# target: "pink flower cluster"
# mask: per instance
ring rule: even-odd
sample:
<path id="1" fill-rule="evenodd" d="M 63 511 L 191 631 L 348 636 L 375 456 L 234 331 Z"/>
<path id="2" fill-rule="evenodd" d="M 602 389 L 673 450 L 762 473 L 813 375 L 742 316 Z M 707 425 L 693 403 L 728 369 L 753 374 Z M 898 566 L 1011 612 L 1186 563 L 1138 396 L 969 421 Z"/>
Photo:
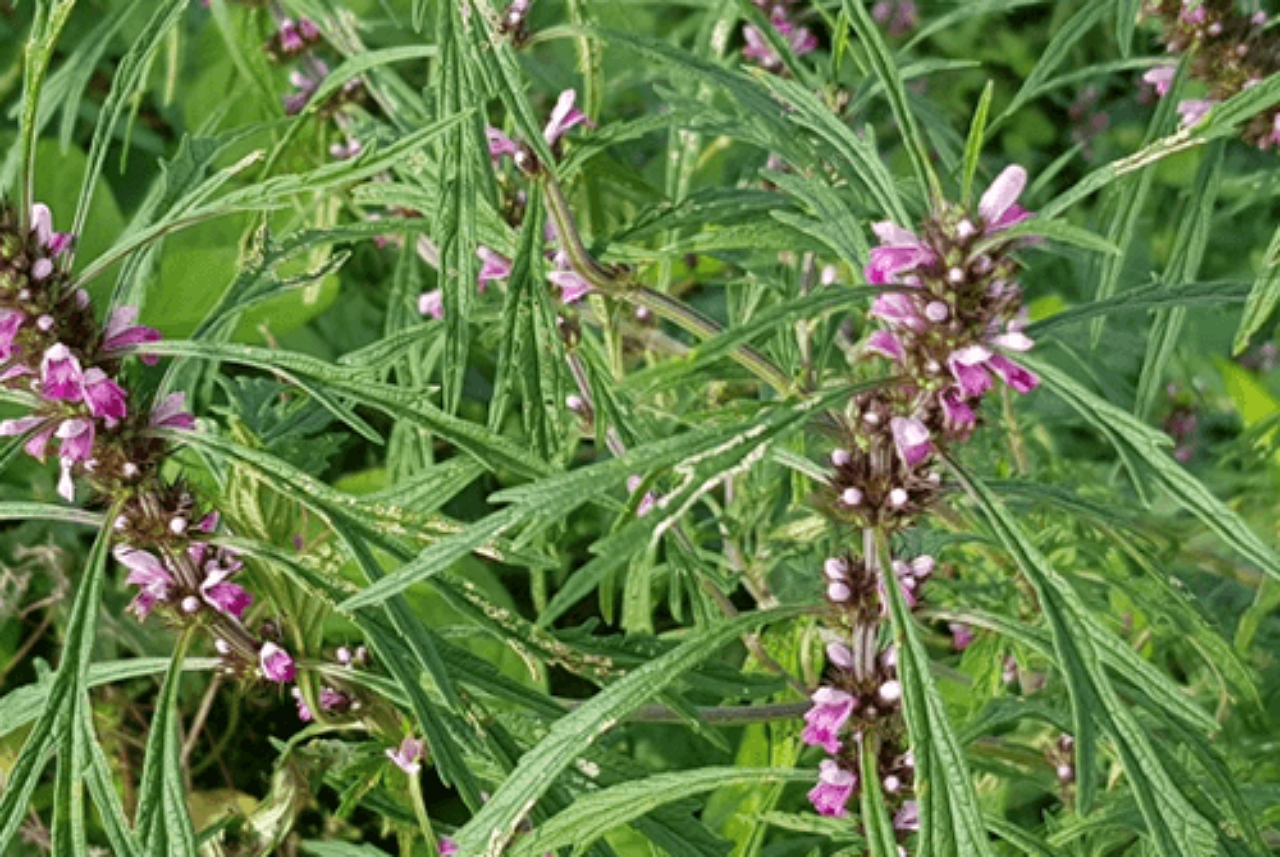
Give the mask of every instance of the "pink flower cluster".
<path id="1" fill-rule="evenodd" d="M 818 48 L 818 40 L 815 34 L 806 27 L 794 24 L 793 13 L 786 1 L 772 2 L 765 0 L 756 0 L 756 4 L 767 13 L 770 25 L 787 44 L 796 57 L 805 56 Z M 743 29 L 744 46 L 742 53 L 744 58 L 771 72 L 780 72 L 784 66 L 782 59 L 773 48 L 763 32 L 752 24 L 746 24 Z"/>
<path id="2" fill-rule="evenodd" d="M 1184 127 L 1192 127 L 1200 123 L 1215 105 L 1255 86 L 1280 71 L 1280 36 L 1268 28 L 1269 18 L 1266 12 L 1244 13 L 1230 0 L 1148 0 L 1143 13 L 1161 20 L 1166 48 L 1173 55 L 1190 54 L 1189 77 L 1203 85 L 1207 91 L 1206 97 L 1181 100 L 1176 107 Z M 1246 141 L 1264 150 L 1280 144 L 1280 109 L 1274 108 L 1261 114 L 1245 127 L 1242 135 Z M 1170 63 L 1151 68 L 1142 78 L 1161 98 L 1169 94 L 1176 75 L 1176 64 Z"/>
<path id="3" fill-rule="evenodd" d="M 74 475 L 92 472 L 102 464 L 98 438 L 105 433 L 132 433 L 138 429 L 138 417 L 131 409 L 127 393 L 115 378 L 122 358 L 140 345 L 159 339 L 157 331 L 133 324 L 137 310 L 127 306 L 113 312 L 104 330 L 98 332 L 87 292 L 66 288 L 67 276 L 57 267 L 73 242 L 72 235 L 53 232 L 51 211 L 41 204 L 31 210 L 31 230 L 25 237 L 11 212 L 1 215 L 0 282 L 0 385 L 34 394 L 38 400 L 30 415 L 0 422 L 0 436 L 25 437 L 24 450 L 34 458 L 44 461 L 55 438 L 62 470 L 57 492 L 68 501 L 74 500 Z M 162 404 L 145 423 L 151 426 L 181 424 L 184 419 Z"/>
<path id="4" fill-rule="evenodd" d="M 1028 176 L 1020 166 L 1011 166 L 999 175 L 980 200 L 976 217 L 951 212 L 927 224 L 921 236 L 887 221 L 872 226 L 881 244 L 872 250 L 864 273 L 869 284 L 894 288 L 877 296 L 868 315 L 882 324 L 867 340 L 867 351 L 892 361 L 915 385 L 911 412 L 895 415 L 888 420 L 896 450 L 908 467 L 918 467 L 931 455 L 937 431 L 964 439 L 976 423 L 976 405 L 998 378 L 1019 393 L 1028 393 L 1038 385 L 1038 378 L 1008 355 L 1029 350 L 1034 343 L 1025 333 L 1014 263 L 1006 254 L 1017 242 L 1000 242 L 1000 234 L 1032 216 L 1017 203 Z M 927 423 L 934 410 L 941 416 L 932 430 Z"/>
<path id="5" fill-rule="evenodd" d="M 61 470 L 57 492 L 69 502 L 75 499 L 75 478 L 87 480 L 93 498 L 115 497 L 119 511 L 114 523 L 115 557 L 129 572 L 125 582 L 138 590 L 129 610 L 141 621 L 160 608 L 173 622 L 208 624 L 229 666 L 254 665 L 263 676 L 277 683 L 293 679 L 293 659 L 274 642 L 260 644 L 240 622 L 253 599 L 233 578 L 243 567 L 235 552 L 211 543 L 219 522 L 217 512 L 197 513 L 194 499 L 182 486 L 162 483 L 159 468 L 168 453 L 168 443 L 154 435 L 157 429 L 193 430 L 195 423 L 180 392 L 166 396 L 149 409 L 136 407 L 120 374 L 126 357 L 136 354 L 149 365 L 157 361 L 145 348 L 161 338 L 157 330 L 136 324 L 137 308 L 118 307 L 99 328 L 88 293 L 71 287 L 63 264 L 74 237 L 53 231 L 51 211 L 43 205 L 35 205 L 27 226 L 8 208 L 0 210 L 0 384 L 35 395 L 31 414 L 0 422 L 0 436 L 23 437 L 25 452 L 42 462 L 56 439 Z"/>

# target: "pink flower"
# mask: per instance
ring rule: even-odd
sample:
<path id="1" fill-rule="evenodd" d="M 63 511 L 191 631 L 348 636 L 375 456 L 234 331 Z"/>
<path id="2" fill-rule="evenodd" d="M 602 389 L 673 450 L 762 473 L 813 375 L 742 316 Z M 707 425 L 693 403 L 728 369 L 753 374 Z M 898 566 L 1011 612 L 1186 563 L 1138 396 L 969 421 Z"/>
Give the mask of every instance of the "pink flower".
<path id="1" fill-rule="evenodd" d="M 58 233 L 53 230 L 53 220 L 51 210 L 45 205 L 37 202 L 32 208 L 32 224 L 39 246 L 48 251 L 55 257 L 66 251 L 71 245 L 73 237 L 72 233 Z"/>
<path id="2" fill-rule="evenodd" d="M 570 89 L 562 92 L 544 130 L 544 138 L 548 146 L 553 146 L 572 128 L 580 124 L 589 123 L 587 116 L 575 107 L 576 97 L 576 90 Z"/>
<path id="3" fill-rule="evenodd" d="M 933 449 L 929 431 L 922 421 L 915 418 L 893 417 L 890 424 L 898 454 L 909 468 L 915 468 L 929 456 Z"/>
<path id="4" fill-rule="evenodd" d="M 962 623 L 949 623 L 948 627 L 951 633 L 953 647 L 958 651 L 963 651 L 972 643 L 975 638 L 972 628 L 966 624 Z"/>
<path id="5" fill-rule="evenodd" d="M 849 694 L 834 688 L 824 686 L 819 688 L 812 696 L 813 705 L 805 715 L 806 727 L 802 734 L 802 741 L 812 746 L 822 746 L 829 754 L 836 754 L 840 750 L 839 732 L 852 713 L 856 700 Z"/>
<path id="6" fill-rule="evenodd" d="M 990 388 L 992 381 L 983 366 L 992 356 L 992 352 L 981 345 L 972 345 L 958 350 L 951 355 L 948 361 L 949 366 L 963 396 L 970 397 L 980 396 Z"/>
<path id="7" fill-rule="evenodd" d="M 442 836 L 439 841 L 439 853 L 440 857 L 452 857 L 459 852 L 459 847 L 454 840 L 446 836 Z"/>
<path id="8" fill-rule="evenodd" d="M 824 759 L 820 765 L 818 783 L 807 795 L 817 812 L 825 816 L 842 817 L 847 814 L 847 804 L 858 782 L 857 774 L 844 769 L 832 759 Z"/>
<path id="9" fill-rule="evenodd" d="M 489 281 L 504 280 L 510 276 L 512 269 L 512 261 L 485 246 L 478 246 L 476 253 L 482 264 L 477 280 L 478 287 L 482 292 Z"/>
<path id="10" fill-rule="evenodd" d="M 1028 177 L 1025 169 L 1017 165 L 1011 165 L 1004 170 L 992 183 L 979 201 L 979 213 L 989 231 L 1004 229 L 1030 218 L 1031 214 L 1017 205 L 1016 201 L 1023 191 Z"/>
<path id="11" fill-rule="evenodd" d="M 410 735 L 405 737 L 396 750 L 387 749 L 385 752 L 394 764 L 407 774 L 411 776 L 418 774 L 421 768 L 420 761 L 424 757 L 425 747 L 424 742 Z"/>
<path id="12" fill-rule="evenodd" d="M 83 370 L 76 356 L 63 343 L 57 343 L 45 351 L 41 364 L 41 383 L 42 393 L 45 398 L 51 400 L 80 401 L 82 393 Z"/>
<path id="13" fill-rule="evenodd" d="M 21 327 L 26 319 L 26 315 L 19 310 L 5 309 L 0 309 L 0 362 L 7 361 L 12 354 L 14 341 Z"/>
<path id="14" fill-rule="evenodd" d="M 878 354 L 901 364 L 905 362 L 905 352 L 901 343 L 897 336 L 885 330 L 876 330 L 869 338 L 867 344 L 867 350 Z"/>
<path id="15" fill-rule="evenodd" d="M 95 436 L 94 422 L 90 419 L 78 418 L 62 421 L 55 434 L 61 441 L 58 457 L 72 464 L 87 462 L 92 456 L 92 449 Z"/>
<path id="16" fill-rule="evenodd" d="M 195 418 L 189 413 L 185 411 L 185 393 L 179 393 L 170 394 L 153 408 L 149 421 L 151 428 L 168 428 L 188 430 L 195 429 Z"/>
<path id="17" fill-rule="evenodd" d="M 1002 380 L 1018 393 L 1025 394 L 1035 389 L 1039 383 L 1038 377 L 1032 372 L 1002 355 L 996 354 L 987 361 L 987 365 L 1000 376 Z"/>
<path id="18" fill-rule="evenodd" d="M 48 443 L 52 438 L 57 427 L 57 423 L 45 417 L 35 416 L 0 421 L 0 435 L 5 437 L 20 436 L 39 428 L 25 444 L 24 449 L 28 455 L 41 461 L 45 458 Z"/>
<path id="19" fill-rule="evenodd" d="M 295 700 L 297 707 L 297 714 L 300 721 L 305 722 L 311 722 L 313 719 L 313 715 L 306 703 L 304 697 L 300 688 L 296 686 L 292 688 L 291 694 Z"/>
<path id="20" fill-rule="evenodd" d="M 919 806 L 916 801 L 906 801 L 900 810 L 895 815 L 893 821 L 894 829 L 901 832 L 916 831 L 920 829 Z"/>
<path id="21" fill-rule="evenodd" d="M 103 334 L 102 343 L 99 350 L 104 356 L 113 358 L 122 356 L 135 346 L 160 340 L 162 335 L 156 330 L 149 327 L 134 325 L 138 312 L 138 307 L 126 306 L 114 311 L 109 318 Z M 154 365 L 157 361 L 157 356 L 144 353 L 140 356 L 146 365 Z"/>
<path id="22" fill-rule="evenodd" d="M 263 676 L 269 680 L 278 683 L 287 683 L 294 679 L 296 671 L 293 659 L 284 649 L 272 642 L 266 642 L 260 650 L 260 666 Z"/>
<path id="23" fill-rule="evenodd" d="M 82 396 L 92 415 L 104 419 L 108 427 L 112 427 L 125 418 L 127 414 L 127 394 L 117 383 L 109 378 L 101 369 L 94 367 L 84 372 L 82 386 Z"/>
<path id="24" fill-rule="evenodd" d="M 1152 68 L 1143 75 L 1142 80 L 1153 87 L 1160 98 L 1168 94 L 1175 78 L 1177 69 L 1172 65 L 1160 65 Z"/>
<path id="25" fill-rule="evenodd" d="M 918 311 L 915 302 L 910 295 L 899 292 L 884 292 L 875 298 L 868 313 L 869 317 L 878 318 L 895 327 L 903 327 L 915 332 L 922 332 L 928 328 L 929 323 Z"/>
<path id="26" fill-rule="evenodd" d="M 752 25 L 746 25 L 743 29 L 743 33 L 746 44 L 742 52 L 744 58 L 769 68 L 779 65 L 781 61 L 759 29 Z"/>
<path id="27" fill-rule="evenodd" d="M 418 309 L 421 314 L 437 320 L 442 319 L 444 315 L 443 295 L 441 289 L 436 289 L 423 293 L 419 298 L 418 305 Z"/>
<path id="28" fill-rule="evenodd" d="M 219 569 L 207 577 L 201 585 L 201 593 L 205 601 L 220 612 L 238 619 L 242 618 L 245 611 L 253 602 L 252 596 L 242 587 L 226 580 L 234 571 L 226 569 Z"/>
<path id="29" fill-rule="evenodd" d="M 290 54 L 300 52 L 306 47 L 306 43 L 292 20 L 287 18 L 280 23 L 279 39 L 281 50 Z"/>
<path id="30" fill-rule="evenodd" d="M 560 300 L 566 304 L 572 304 L 582 299 L 592 288 L 591 284 L 584 278 L 572 270 L 568 256 L 564 251 L 556 252 L 554 259 L 555 269 L 547 274 L 547 279 L 552 283 L 560 288 Z"/>
<path id="31" fill-rule="evenodd" d="M 141 621 L 145 620 L 158 604 L 169 599 L 174 582 L 172 577 L 160 560 L 150 553 L 119 544 L 112 553 L 131 572 L 126 579 L 126 584 L 141 587 L 140 591 L 128 609 Z"/>
<path id="32" fill-rule="evenodd" d="M 487 127 L 486 132 L 490 156 L 495 164 L 499 161 L 502 156 L 514 156 L 519 150 L 518 145 L 499 129 L 492 127 Z"/>
<path id="33" fill-rule="evenodd" d="M 963 432 L 976 423 L 976 416 L 958 387 L 950 387 L 943 391 L 939 399 L 947 425 L 952 431 Z"/>
<path id="34" fill-rule="evenodd" d="M 1180 102 L 1175 108 L 1181 117 L 1181 126 L 1185 128 L 1198 125 L 1215 105 L 1217 103 L 1210 99 L 1191 99 Z"/>

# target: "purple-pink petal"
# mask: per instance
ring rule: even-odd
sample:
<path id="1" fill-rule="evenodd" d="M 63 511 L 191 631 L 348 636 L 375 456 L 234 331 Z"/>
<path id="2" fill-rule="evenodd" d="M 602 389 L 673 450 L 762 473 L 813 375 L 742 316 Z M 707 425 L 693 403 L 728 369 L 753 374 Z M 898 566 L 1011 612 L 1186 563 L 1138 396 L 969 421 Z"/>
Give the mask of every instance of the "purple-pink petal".
<path id="1" fill-rule="evenodd" d="M 411 776 L 416 775 L 420 770 L 420 763 L 425 751 L 425 746 L 424 742 L 411 736 L 406 736 L 396 750 L 386 749 L 386 754 L 397 767 Z"/>
<path id="2" fill-rule="evenodd" d="M 41 393 L 48 400 L 78 401 L 81 399 L 83 374 L 79 360 L 63 343 L 57 343 L 45 351 L 41 364 Z"/>
<path id="3" fill-rule="evenodd" d="M 126 306 L 113 311 L 104 330 L 101 351 L 110 356 L 115 356 L 137 345 L 158 341 L 162 338 L 160 333 L 152 328 L 133 324 L 138 314 L 138 307 Z M 142 360 L 149 365 L 153 365 L 157 359 L 155 355 L 143 353 Z"/>
<path id="4" fill-rule="evenodd" d="M 195 418 L 185 410 L 186 398 L 185 393 L 178 392 L 168 395 L 153 408 L 149 422 L 152 428 L 171 428 L 189 430 L 195 428 Z"/>
<path id="5" fill-rule="evenodd" d="M 268 642 L 262 646 L 259 654 L 260 666 L 263 676 L 269 680 L 278 683 L 286 683 L 294 679 L 296 672 L 294 661 L 287 651 L 274 643 Z"/>
<path id="6" fill-rule="evenodd" d="M 94 367 L 85 372 L 83 378 L 83 399 L 93 416 L 104 419 L 109 427 L 115 425 L 127 416 L 127 395 L 123 388 L 105 374 L 101 369 Z"/>
<path id="7" fill-rule="evenodd" d="M 979 202 L 979 213 L 986 224 L 990 225 L 1000 221 L 1014 204 L 1024 189 L 1028 177 L 1025 169 L 1018 165 L 1010 165 L 994 180 Z"/>
<path id="8" fill-rule="evenodd" d="M 547 279 L 560 288 L 562 302 L 566 304 L 576 303 L 592 290 L 591 284 L 575 272 L 568 270 L 548 272 Z"/>
<path id="9" fill-rule="evenodd" d="M 435 289 L 419 295 L 418 305 L 418 309 L 421 314 L 437 320 L 443 319 L 444 315 L 443 293 L 441 289 Z"/>
<path id="10" fill-rule="evenodd" d="M 817 812 L 825 816 L 842 817 L 847 814 L 847 805 L 858 780 L 857 775 L 844 769 L 834 760 L 824 759 L 820 765 L 818 783 L 807 795 Z"/>
<path id="11" fill-rule="evenodd" d="M 948 387 L 940 397 L 940 401 L 948 427 L 957 431 L 963 431 L 974 425 L 976 421 L 975 413 L 961 392 L 957 387 Z"/>
<path id="12" fill-rule="evenodd" d="M 12 354 L 14 341 L 21 327 L 27 318 L 24 312 L 12 309 L 0 309 L 0 362 L 7 361 Z"/>
<path id="13" fill-rule="evenodd" d="M 1154 87 L 1158 96 L 1163 97 L 1168 94 L 1176 75 L 1176 67 L 1172 65 L 1161 65 L 1148 70 L 1141 79 Z"/>
<path id="14" fill-rule="evenodd" d="M 73 418 L 62 422 L 57 428 L 56 435 L 60 440 L 59 456 L 66 464 L 75 464 L 87 461 L 92 457 L 92 449 L 95 437 L 94 423 L 91 419 Z"/>
<path id="15" fill-rule="evenodd" d="M 1025 394 L 1035 389 L 1039 384 L 1038 376 L 1026 368 L 999 354 L 993 356 L 987 361 L 987 365 L 994 371 L 1013 389 L 1018 393 Z"/>
<path id="16" fill-rule="evenodd" d="M 899 363 L 905 363 L 905 351 L 898 337 L 888 331 L 882 330 L 876 330 L 868 339 L 866 349 Z"/>
<path id="17" fill-rule="evenodd" d="M 576 91 L 571 88 L 561 93 L 544 130 L 544 138 L 548 146 L 552 146 L 572 128 L 588 121 L 586 115 L 575 108 L 576 96 Z"/>
<path id="18" fill-rule="evenodd" d="M 840 750 L 839 732 L 851 715 L 855 703 L 854 696 L 831 687 L 821 687 L 812 695 L 813 705 L 805 714 L 806 726 L 802 733 L 802 741 L 812 746 L 821 746 L 829 753 L 834 754 Z"/>
<path id="19" fill-rule="evenodd" d="M 890 425 L 897 451 L 904 462 L 909 468 L 914 468 L 927 459 L 933 448 L 929 431 L 922 421 L 915 418 L 893 417 Z"/>

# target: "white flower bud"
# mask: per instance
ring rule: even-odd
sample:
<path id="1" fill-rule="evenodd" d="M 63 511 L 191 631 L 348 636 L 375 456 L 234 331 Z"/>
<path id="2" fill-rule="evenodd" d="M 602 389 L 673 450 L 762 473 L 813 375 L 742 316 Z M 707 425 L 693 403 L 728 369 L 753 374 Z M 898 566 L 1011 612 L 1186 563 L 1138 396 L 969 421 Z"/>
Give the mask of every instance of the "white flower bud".
<path id="1" fill-rule="evenodd" d="M 827 592 L 829 598 L 833 601 L 842 603 L 848 600 L 852 594 L 848 585 L 842 582 L 833 582 L 828 585 Z"/>
<path id="2" fill-rule="evenodd" d="M 926 305 L 924 313 L 928 319 L 936 323 L 944 322 L 949 316 L 950 312 L 946 303 L 941 301 L 932 301 Z"/>
<path id="3" fill-rule="evenodd" d="M 903 488 L 894 488 L 889 495 L 889 501 L 892 506 L 899 508 L 905 505 L 909 499 L 908 493 Z"/>
<path id="4" fill-rule="evenodd" d="M 825 576 L 831 580 L 839 580 L 844 578 L 848 571 L 848 565 L 842 558 L 832 557 L 824 561 L 823 569 Z"/>
<path id="5" fill-rule="evenodd" d="M 201 600 L 193 596 L 186 596 L 181 603 L 181 607 L 186 614 L 193 614 L 197 612 L 201 609 Z"/>
<path id="6" fill-rule="evenodd" d="M 187 519 L 181 516 L 176 516 L 169 521 L 169 528 L 172 533 L 176 535 L 181 535 L 186 532 L 188 525 Z"/>
<path id="7" fill-rule="evenodd" d="M 886 682 L 879 688 L 878 695 L 881 700 L 886 703 L 893 703 L 899 700 L 902 695 L 902 685 L 896 680 L 891 680 Z"/>
<path id="8" fill-rule="evenodd" d="M 949 270 L 947 274 L 947 281 L 953 285 L 960 285 L 965 282 L 966 276 L 964 270 L 958 267 L 954 267 Z"/>
<path id="9" fill-rule="evenodd" d="M 831 455 L 832 464 L 837 467 L 847 466 L 851 461 L 851 455 L 848 451 L 841 449 L 836 449 Z"/>
<path id="10" fill-rule="evenodd" d="M 858 489 L 854 487 L 848 487 L 840 494 L 840 500 L 841 504 L 850 507 L 854 507 L 860 504 L 863 498 L 862 492 Z"/>

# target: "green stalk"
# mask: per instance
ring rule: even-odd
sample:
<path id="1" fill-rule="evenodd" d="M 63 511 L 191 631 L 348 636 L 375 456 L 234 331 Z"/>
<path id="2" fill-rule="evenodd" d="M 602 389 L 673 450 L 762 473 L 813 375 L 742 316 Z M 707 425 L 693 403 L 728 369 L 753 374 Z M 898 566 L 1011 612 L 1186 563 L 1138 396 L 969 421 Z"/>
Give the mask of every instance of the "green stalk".
<path id="1" fill-rule="evenodd" d="M 544 171 L 540 176 L 545 184 L 548 210 L 555 224 L 572 269 L 603 294 L 644 308 L 701 339 L 710 339 L 725 332 L 722 326 L 683 302 L 634 282 L 627 273 L 607 269 L 594 259 L 583 245 L 567 202 L 556 180 Z M 794 391 L 792 379 L 765 355 L 747 344 L 733 348 L 729 356 L 761 380 L 768 384 L 782 397 Z"/>

